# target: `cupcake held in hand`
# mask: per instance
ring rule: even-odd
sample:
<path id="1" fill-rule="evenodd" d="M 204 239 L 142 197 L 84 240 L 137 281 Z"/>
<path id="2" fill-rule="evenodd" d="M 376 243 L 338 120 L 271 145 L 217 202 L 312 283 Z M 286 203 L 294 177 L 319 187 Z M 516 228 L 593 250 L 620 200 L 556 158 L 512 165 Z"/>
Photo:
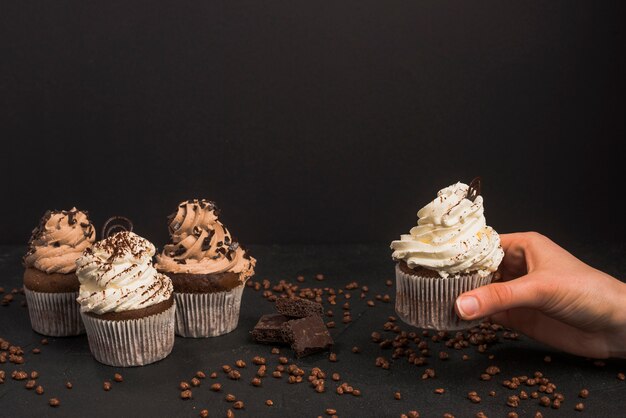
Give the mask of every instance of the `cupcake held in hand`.
<path id="1" fill-rule="evenodd" d="M 29 245 L 29 249 L 23 260 L 25 268 L 24 285 L 32 328 L 38 333 L 48 336 L 69 336 L 81 334 L 85 331 L 76 300 L 78 295 L 79 281 L 75 273 L 76 261 L 84 250 L 90 247 L 95 240 L 95 230 L 88 218 L 87 212 L 73 208 L 68 211 L 47 211 L 42 218 L 38 227 L 33 230 Z"/>
<path id="2" fill-rule="evenodd" d="M 171 243 L 165 246 L 161 254 L 157 255 L 157 269 L 172 279 L 177 307 L 176 320 L 176 334 L 185 337 L 210 337 L 222 335 L 235 329 L 238 323 L 242 294 L 247 280 L 253 275 L 256 262 L 232 237 L 228 230 L 218 219 L 219 211 L 212 201 L 194 199 L 180 203 L 176 212 L 168 218 Z"/>
<path id="3" fill-rule="evenodd" d="M 392 258 L 398 262 L 396 266 L 396 312 L 405 322 L 418 327 L 445 330 L 460 330 L 476 325 L 479 321 L 470 322 L 461 320 L 455 315 L 454 304 L 457 297 L 467 291 L 490 283 L 504 255 L 497 232 L 487 225 L 484 215 L 483 199 L 480 195 L 480 179 L 475 179 L 469 186 L 460 182 L 440 190 L 436 198 L 418 212 L 418 224 L 410 232 L 390 244 L 393 251 Z"/>
<path id="4" fill-rule="evenodd" d="M 173 347 L 174 337 L 175 303 L 172 295 L 173 291 L 171 282 L 168 277 L 157 272 L 152 263 L 155 247 L 147 240 L 131 232 L 124 231 L 116 233 L 105 239 L 94 244 L 92 248 L 85 250 L 82 257 L 77 260 L 77 275 L 80 281 L 79 301 L 91 351 L 96 360 L 108 365 L 122 367 L 146 365 L 162 359 L 169 355 Z"/>

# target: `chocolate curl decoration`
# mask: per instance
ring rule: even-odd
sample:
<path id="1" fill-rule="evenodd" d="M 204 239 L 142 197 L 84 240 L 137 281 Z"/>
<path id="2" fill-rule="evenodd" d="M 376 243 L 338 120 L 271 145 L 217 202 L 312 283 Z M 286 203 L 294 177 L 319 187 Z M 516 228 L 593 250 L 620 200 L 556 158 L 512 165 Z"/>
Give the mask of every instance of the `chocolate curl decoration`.
<path id="1" fill-rule="evenodd" d="M 113 233 L 125 231 L 132 232 L 133 230 L 133 224 L 131 220 L 125 217 L 121 216 L 115 216 L 108 219 L 104 224 L 102 230 L 102 239 L 105 239 L 112 235 Z"/>
<path id="2" fill-rule="evenodd" d="M 470 183 L 468 188 L 466 197 L 468 200 L 475 201 L 476 197 L 478 197 L 481 193 L 481 178 L 479 177 L 475 177 Z"/>

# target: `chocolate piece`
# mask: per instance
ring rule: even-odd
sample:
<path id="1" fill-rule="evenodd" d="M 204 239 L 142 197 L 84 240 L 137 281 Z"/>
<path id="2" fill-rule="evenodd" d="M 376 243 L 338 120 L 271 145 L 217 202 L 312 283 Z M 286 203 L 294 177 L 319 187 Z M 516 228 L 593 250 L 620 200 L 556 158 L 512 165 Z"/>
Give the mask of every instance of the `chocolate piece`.
<path id="1" fill-rule="evenodd" d="M 291 348 L 295 351 L 296 357 L 300 358 L 314 353 L 327 350 L 331 348 L 333 344 L 333 340 L 329 332 L 320 316 L 314 315 L 306 318 L 290 320 L 285 325 L 284 329 L 285 339 L 291 342 Z"/>
<path id="2" fill-rule="evenodd" d="M 285 344 L 290 342 L 286 337 L 283 328 L 289 319 L 287 317 L 280 314 L 268 314 L 261 317 L 251 332 L 252 336 L 256 342 L 265 343 L 278 343 Z"/>
<path id="3" fill-rule="evenodd" d="M 323 306 L 316 302 L 300 298 L 280 298 L 276 300 L 276 310 L 283 315 L 296 318 L 305 318 L 314 315 L 323 316 Z"/>
<path id="4" fill-rule="evenodd" d="M 104 224 L 102 228 L 102 239 L 106 239 L 114 233 L 124 231 L 133 232 L 133 224 L 131 220 L 125 217 L 121 216 L 115 216 L 108 219 Z"/>
<path id="5" fill-rule="evenodd" d="M 470 183 L 468 187 L 466 198 L 469 200 L 474 201 L 481 193 L 481 178 L 479 177 L 475 177 Z"/>

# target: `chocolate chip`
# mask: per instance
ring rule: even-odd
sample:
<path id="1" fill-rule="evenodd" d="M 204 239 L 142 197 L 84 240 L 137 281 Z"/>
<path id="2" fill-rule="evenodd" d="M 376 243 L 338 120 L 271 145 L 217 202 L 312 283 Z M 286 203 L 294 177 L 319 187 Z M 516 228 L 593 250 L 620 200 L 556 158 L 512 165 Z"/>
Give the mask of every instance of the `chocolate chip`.
<path id="1" fill-rule="evenodd" d="M 49 405 L 52 407 L 58 407 L 60 404 L 60 402 L 58 398 L 50 398 L 49 401 Z"/>
<path id="2" fill-rule="evenodd" d="M 106 391 L 110 391 L 112 386 L 111 383 L 112 382 L 106 381 L 103 384 L 103 390 Z"/>
<path id="3" fill-rule="evenodd" d="M 219 383 L 215 383 L 210 386 L 210 390 L 217 392 L 221 390 L 221 384 Z"/>
<path id="4" fill-rule="evenodd" d="M 273 406 L 274 404 L 272 400 L 270 399 L 269 399 L 265 401 L 265 404 L 268 406 Z"/>
<path id="5" fill-rule="evenodd" d="M 256 387 L 261 386 L 262 383 L 260 378 L 256 377 L 251 380 L 251 384 Z"/>
<path id="6" fill-rule="evenodd" d="M 213 372 L 210 374 L 210 378 L 214 379 L 218 377 L 218 376 L 217 372 Z"/>
<path id="7" fill-rule="evenodd" d="M 403 399 L 402 398 L 401 393 L 399 392 L 395 392 L 394 395 L 394 399 L 399 400 Z"/>
<path id="8" fill-rule="evenodd" d="M 192 397 L 192 391 L 188 389 L 186 390 L 181 391 L 180 395 L 181 399 L 186 400 L 191 399 Z"/>
<path id="9" fill-rule="evenodd" d="M 236 409 L 243 409 L 244 407 L 244 402 L 239 400 L 233 403 L 233 408 Z"/>
<path id="10" fill-rule="evenodd" d="M 197 371 L 195 375 L 197 378 L 202 379 L 206 378 L 206 374 L 202 371 Z"/>
<path id="11" fill-rule="evenodd" d="M 327 415 L 333 415 L 337 414 L 337 410 L 336 409 L 328 408 L 327 408 L 325 412 L 326 412 Z"/>
<path id="12" fill-rule="evenodd" d="M 203 418 L 208 418 L 209 416 L 209 411 L 206 409 L 204 409 L 200 411 L 200 417 Z"/>
<path id="13" fill-rule="evenodd" d="M 36 380 L 28 380 L 25 385 L 25 387 L 27 390 L 31 390 L 35 388 L 36 384 Z"/>
<path id="14" fill-rule="evenodd" d="M 540 405 L 545 406 L 545 407 L 550 406 L 551 402 L 549 398 L 546 396 L 542 396 L 539 401 L 540 403 Z"/>
<path id="15" fill-rule="evenodd" d="M 575 406 L 575 410 L 578 411 L 583 411 L 584 409 L 584 404 L 582 403 L 577 403 Z"/>
<path id="16" fill-rule="evenodd" d="M 43 386 L 40 385 L 35 388 L 35 393 L 39 395 L 43 394 L 44 393 L 44 389 Z"/>
<path id="17" fill-rule="evenodd" d="M 201 380 L 195 377 L 190 380 L 192 387 L 196 387 L 200 386 L 201 382 Z"/>
<path id="18" fill-rule="evenodd" d="M 189 387 L 191 387 L 189 383 L 185 381 L 181 381 L 179 384 L 179 389 L 182 390 L 186 390 L 191 388 Z"/>
<path id="19" fill-rule="evenodd" d="M 580 391 L 578 396 L 581 398 L 587 398 L 589 395 L 589 390 L 584 388 Z"/>
<path id="20" fill-rule="evenodd" d="M 42 351 L 38 348 L 33 348 L 32 351 L 33 354 L 40 354 L 41 352 Z"/>
<path id="21" fill-rule="evenodd" d="M 228 409 L 226 413 L 227 418 L 234 418 L 235 416 L 234 412 L 230 409 Z"/>
<path id="22" fill-rule="evenodd" d="M 239 368 L 244 368 L 246 367 L 246 363 L 242 360 L 240 359 L 235 362 L 235 365 Z"/>
<path id="23" fill-rule="evenodd" d="M 620 372 L 617 375 L 617 379 L 621 380 L 622 381 L 626 380 L 626 375 L 624 373 Z"/>
<path id="24" fill-rule="evenodd" d="M 73 388 L 73 384 L 72 383 L 68 381 L 65 385 L 67 389 L 71 389 Z"/>
<path id="25" fill-rule="evenodd" d="M 337 356 L 337 354 L 333 352 L 332 351 L 329 355 L 329 361 L 332 362 L 336 362 L 338 361 Z"/>
<path id="26" fill-rule="evenodd" d="M 507 400 L 507 405 L 511 407 L 518 407 L 519 405 L 520 398 L 516 395 L 511 395 L 513 396 L 509 396 Z"/>
<path id="27" fill-rule="evenodd" d="M 236 400 L 236 396 L 230 393 L 225 396 L 225 400 L 228 402 L 235 402 Z"/>
<path id="28" fill-rule="evenodd" d="M 114 376 L 114 381 L 120 383 L 118 382 L 123 382 L 123 376 L 119 373 L 115 373 Z"/>
<path id="29" fill-rule="evenodd" d="M 443 388 L 436 388 L 434 391 L 435 394 L 441 394 L 445 393 L 445 389 Z"/>
<path id="30" fill-rule="evenodd" d="M 515 412 L 512 411 L 507 414 L 507 418 L 517 418 L 520 416 Z"/>

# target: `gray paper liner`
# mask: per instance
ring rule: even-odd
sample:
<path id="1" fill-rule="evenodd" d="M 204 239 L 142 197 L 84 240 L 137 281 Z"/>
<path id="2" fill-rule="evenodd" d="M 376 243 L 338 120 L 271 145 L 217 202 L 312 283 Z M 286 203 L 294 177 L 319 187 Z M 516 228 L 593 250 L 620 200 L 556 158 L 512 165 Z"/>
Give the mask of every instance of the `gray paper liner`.
<path id="1" fill-rule="evenodd" d="M 142 366 L 158 361 L 169 355 L 172 350 L 174 342 L 175 302 L 172 307 L 161 313 L 142 318 L 123 320 L 106 320 L 97 318 L 81 313 L 86 329 L 90 350 L 96 360 L 107 365 L 119 367 Z"/>
<path id="2" fill-rule="evenodd" d="M 443 278 L 429 278 L 406 274 L 396 264 L 396 312 L 403 321 L 411 325 L 422 328 L 442 330 L 460 330 L 470 328 L 479 324 L 481 320 L 468 321 L 462 320 L 456 315 L 454 307 L 457 297 L 465 292 L 490 283 L 494 274 L 482 277 L 477 274 Z"/>
<path id="3" fill-rule="evenodd" d="M 85 330 L 80 314 L 80 306 L 76 300 L 78 296 L 78 292 L 51 293 L 34 291 L 24 288 L 32 328 L 36 332 L 43 335 L 56 337 L 69 336 L 73 336 L 83 334 Z"/>
<path id="4" fill-rule="evenodd" d="M 195 338 L 219 336 L 233 331 L 238 325 L 241 301 L 242 296 L 245 286 L 241 285 L 229 291 L 210 293 L 180 293 L 174 292 L 175 299 L 177 304 L 176 315 L 176 334 L 183 337 L 190 337 Z"/>

